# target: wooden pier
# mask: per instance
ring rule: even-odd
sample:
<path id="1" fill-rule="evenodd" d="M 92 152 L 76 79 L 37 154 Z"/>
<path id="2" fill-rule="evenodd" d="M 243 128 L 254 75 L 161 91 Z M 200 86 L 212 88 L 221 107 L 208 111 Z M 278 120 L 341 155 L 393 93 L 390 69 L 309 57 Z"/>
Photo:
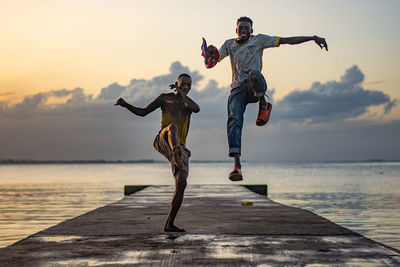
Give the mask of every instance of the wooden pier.
<path id="1" fill-rule="evenodd" d="M 314 265 L 339 266 L 400 266 L 400 252 L 396 249 L 378 243 L 306 210 L 283 205 L 272 201 L 262 194 L 257 194 L 242 186 L 234 185 L 189 185 L 186 190 L 185 199 L 176 220 L 176 225 L 185 229 L 187 233 L 165 233 L 163 229 L 167 216 L 173 190 L 173 186 L 149 186 L 116 202 L 71 219 L 32 235 L 10 246 L 0 249 L 0 266 L 211 266 L 310 266 Z"/>

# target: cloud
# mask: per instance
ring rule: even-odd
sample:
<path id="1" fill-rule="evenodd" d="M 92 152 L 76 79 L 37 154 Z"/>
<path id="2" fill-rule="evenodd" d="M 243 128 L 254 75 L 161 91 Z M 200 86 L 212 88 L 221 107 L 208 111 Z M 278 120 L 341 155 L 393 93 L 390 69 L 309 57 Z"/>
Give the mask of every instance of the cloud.
<path id="1" fill-rule="evenodd" d="M 217 128 L 224 127 L 226 123 L 227 105 L 227 100 L 229 95 L 230 89 L 229 87 L 219 87 L 217 82 L 211 79 L 202 91 L 196 90 L 190 92 L 190 96 L 198 103 L 201 109 L 200 113 L 192 115 L 192 120 L 193 122 L 191 127 L 194 129 L 207 129 L 216 127 Z"/>
<path id="2" fill-rule="evenodd" d="M 341 120 L 358 117 L 366 113 L 368 108 L 374 106 L 384 105 L 385 113 L 388 113 L 395 106 L 396 100 L 392 100 L 388 95 L 376 90 L 367 90 L 360 85 L 364 80 L 364 75 L 356 65 L 346 70 L 345 74 L 341 77 L 340 81 L 331 81 L 324 84 L 316 81 L 309 89 L 302 91 L 297 90 L 290 93 L 281 100 L 277 102 L 274 111 L 275 119 L 280 119 L 302 121 L 309 121 L 313 123 L 318 123 Z"/>
<path id="3" fill-rule="evenodd" d="M 3 92 L 5 93 L 0 93 L 0 97 L 4 96 L 8 96 L 16 94 L 13 92 Z"/>
<path id="4" fill-rule="evenodd" d="M 103 88 L 98 96 L 87 95 L 82 88 L 54 90 L 25 97 L 21 102 L 14 105 L 0 101 L 0 158 L 31 159 L 137 159 L 150 158 L 160 160 L 164 159 L 151 147 L 153 140 L 160 128 L 160 111 L 153 112 L 144 118 L 136 116 L 121 107 L 114 106 L 115 100 L 122 96 L 129 102 L 140 107 L 144 107 L 160 94 L 170 92 L 168 85 L 174 82 L 180 73 L 189 73 L 193 79 L 193 86 L 189 94 L 200 106 L 201 112 L 192 115 L 191 128 L 188 138 L 188 146 L 192 151 L 193 159 L 227 159 L 226 125 L 227 101 L 230 89 L 228 86 L 220 86 L 215 80 L 210 80 L 204 88 L 198 88 L 199 82 L 205 79 L 196 71 L 192 71 L 178 62 L 173 62 L 168 73 L 149 79 L 132 79 L 128 85 L 111 84 Z M 354 158 L 358 152 L 368 151 L 354 144 L 354 140 L 366 139 L 365 144 L 382 142 L 380 138 L 394 139 L 386 130 L 390 129 L 399 132 L 399 122 L 371 126 L 366 122 L 355 122 L 360 128 L 352 128 L 350 124 L 345 123 L 346 119 L 355 118 L 367 112 L 368 107 L 384 104 L 385 112 L 389 112 L 396 102 L 381 91 L 367 90 L 361 86 L 365 75 L 355 66 L 346 71 L 339 81 L 333 81 L 323 84 L 316 81 L 309 90 L 292 92 L 279 101 L 275 103 L 270 124 L 266 127 L 255 127 L 257 104 L 249 105 L 245 115 L 245 129 L 243 135 L 243 151 L 245 159 L 283 160 L 297 158 L 309 151 L 308 158 L 326 158 L 342 157 L 347 154 Z M 384 142 L 382 146 L 376 145 L 375 151 L 379 158 L 385 155 L 379 147 L 388 149 L 387 155 L 395 157 L 400 148 L 390 149 L 393 145 Z M 274 89 L 269 89 L 268 93 L 272 99 Z M 347 151 L 351 146 L 355 153 Z M 51 102 L 55 98 L 61 101 Z M 340 124 L 341 129 L 334 128 Z"/>
<path id="5" fill-rule="evenodd" d="M 187 73 L 192 77 L 193 87 L 196 87 L 199 81 L 203 79 L 203 75 L 200 75 L 198 71 L 192 71 L 187 67 L 183 66 L 180 62 L 175 62 L 171 64 L 168 74 L 164 75 L 157 76 L 149 80 L 139 79 L 132 79 L 128 86 L 122 86 L 116 83 L 114 83 L 102 89 L 100 94 L 97 98 L 97 100 L 103 99 L 104 100 L 110 100 L 115 101 L 119 97 L 123 97 L 127 100 L 131 101 L 135 103 L 142 106 L 146 105 L 157 96 L 162 93 L 164 93 L 169 88 L 168 85 L 175 82 L 178 76 L 183 73 Z"/>
<path id="6" fill-rule="evenodd" d="M 398 142 L 398 138 L 400 131 L 400 120 L 396 120 L 382 123 L 378 122 L 363 120 L 355 121 L 334 121 L 322 124 L 309 124 L 299 125 L 291 123 L 288 121 L 260 129 L 256 126 L 248 127 L 243 140 L 242 158 L 250 160 L 285 161 L 285 160 L 298 161 L 321 160 L 345 160 L 400 159 L 400 142 Z"/>
<path id="7" fill-rule="evenodd" d="M 194 93 L 198 83 L 203 77 L 196 71 L 192 71 L 178 62 L 173 62 L 167 74 L 158 76 L 148 80 L 141 80 L 133 79 L 129 84 L 125 86 L 114 83 L 102 89 L 97 97 L 85 94 L 83 89 L 79 88 L 69 90 L 65 89 L 48 91 L 25 97 L 22 101 L 14 105 L 4 102 L 0 102 L 0 123 L 2 127 L 0 133 L 0 158 L 60 159 L 98 158 L 115 159 L 137 159 L 150 158 L 163 159 L 152 148 L 153 139 L 160 128 L 160 111 L 154 112 L 144 118 L 136 116 L 114 104 L 119 97 L 123 97 L 129 102 L 140 107 L 144 107 L 161 93 L 171 92 L 168 85 L 175 82 L 178 75 L 185 72 L 192 76 Z M 53 98 L 63 100 L 58 104 L 49 104 Z M 198 95 L 203 95 L 200 91 Z"/>
<path id="8" fill-rule="evenodd" d="M 37 94 L 24 97 L 22 101 L 10 107 L 4 102 L 0 103 L 0 107 L 1 115 L 14 118 L 26 117 L 30 117 L 38 115 L 42 115 L 51 114 L 56 111 L 62 109 L 69 106 L 73 106 L 86 104 L 90 102 L 93 96 L 89 95 L 85 95 L 83 88 L 75 88 L 77 89 L 70 90 L 64 89 L 38 93 Z M 47 104 L 47 102 L 51 97 L 57 98 L 61 98 L 70 97 L 64 104 L 55 106 Z"/>

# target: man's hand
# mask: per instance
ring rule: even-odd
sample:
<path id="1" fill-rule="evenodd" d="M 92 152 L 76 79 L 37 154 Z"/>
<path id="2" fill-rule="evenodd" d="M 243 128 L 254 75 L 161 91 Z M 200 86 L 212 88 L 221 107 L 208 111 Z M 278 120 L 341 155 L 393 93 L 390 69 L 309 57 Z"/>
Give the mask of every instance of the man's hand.
<path id="1" fill-rule="evenodd" d="M 207 48 L 207 51 L 211 57 L 213 57 L 217 51 L 217 48 L 215 46 L 211 45 L 210 44 Z"/>
<path id="2" fill-rule="evenodd" d="M 204 57 L 204 61 L 206 68 L 212 68 L 218 63 L 219 59 L 219 54 L 218 49 L 214 46 L 213 45 L 207 46 L 207 43 L 205 39 L 203 38 L 202 37 L 203 42 L 202 43 L 201 50 L 202 48 L 202 54 L 200 54 Z"/>
<path id="3" fill-rule="evenodd" d="M 116 105 L 123 106 L 121 107 L 126 107 L 127 103 L 123 98 L 119 98 L 115 104 Z"/>
<path id="4" fill-rule="evenodd" d="M 315 35 L 314 38 L 315 43 L 322 49 L 325 48 L 327 52 L 328 50 L 328 46 L 324 38 L 319 37 Z"/>

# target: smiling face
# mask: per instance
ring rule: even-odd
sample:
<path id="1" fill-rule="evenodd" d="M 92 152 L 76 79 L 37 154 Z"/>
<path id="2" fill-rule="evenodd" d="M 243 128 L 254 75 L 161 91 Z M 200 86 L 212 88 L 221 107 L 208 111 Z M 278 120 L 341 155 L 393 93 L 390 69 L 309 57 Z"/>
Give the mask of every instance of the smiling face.
<path id="1" fill-rule="evenodd" d="M 246 21 L 239 21 L 237 24 L 236 32 L 238 36 L 238 38 L 242 41 L 247 41 L 252 33 L 253 31 L 251 23 Z"/>
<path id="2" fill-rule="evenodd" d="M 192 83 L 192 79 L 188 77 L 184 76 L 180 76 L 182 77 L 179 77 L 177 83 L 178 83 L 177 86 L 181 89 L 187 94 L 190 91 Z"/>

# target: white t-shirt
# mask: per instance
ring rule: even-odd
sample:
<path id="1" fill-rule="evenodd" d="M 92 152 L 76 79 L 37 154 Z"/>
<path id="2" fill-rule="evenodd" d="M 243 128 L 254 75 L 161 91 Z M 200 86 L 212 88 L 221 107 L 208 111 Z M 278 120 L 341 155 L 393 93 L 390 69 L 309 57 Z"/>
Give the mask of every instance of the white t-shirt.
<path id="1" fill-rule="evenodd" d="M 231 87 L 234 88 L 238 87 L 243 84 L 244 81 L 248 79 L 250 70 L 254 70 L 261 71 L 262 67 L 262 56 L 264 48 L 275 47 L 279 47 L 279 37 L 274 36 L 272 37 L 267 35 L 261 34 L 250 36 L 249 40 L 242 44 L 238 43 L 235 39 L 230 39 L 226 41 L 219 50 L 220 60 L 224 59 L 228 55 L 230 56 L 232 71 L 233 74 Z"/>

